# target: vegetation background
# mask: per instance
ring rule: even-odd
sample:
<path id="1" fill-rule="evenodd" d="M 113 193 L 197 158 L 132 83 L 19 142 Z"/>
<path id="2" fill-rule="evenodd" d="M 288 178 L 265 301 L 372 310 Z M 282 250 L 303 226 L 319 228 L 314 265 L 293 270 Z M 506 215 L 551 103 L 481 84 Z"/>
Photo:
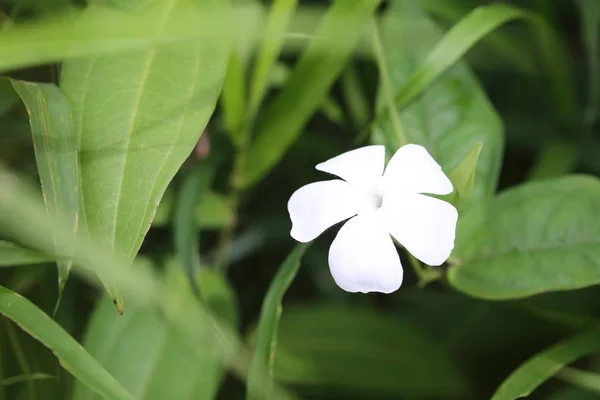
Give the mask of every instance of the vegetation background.
<path id="1" fill-rule="evenodd" d="M 335 399 L 511 399 L 532 392 L 531 399 L 582 400 L 600 397 L 600 288 L 600 206 L 598 114 L 600 110 L 600 0 L 389 0 L 272 0 L 88 0 L 0 0 L 0 314 L 0 399 L 199 399 L 278 398 Z M 461 217 L 456 250 L 446 266 L 431 270 L 401 254 L 406 276 L 401 290 L 390 295 L 345 293 L 334 284 L 327 265 L 328 248 L 337 230 L 331 229 L 309 246 L 298 246 L 289 235 L 288 198 L 300 186 L 325 178 L 313 166 L 342 152 L 371 143 L 384 143 L 389 156 L 404 143 L 424 144 L 454 180 Z M 484 210 L 492 220 L 477 219 Z"/>

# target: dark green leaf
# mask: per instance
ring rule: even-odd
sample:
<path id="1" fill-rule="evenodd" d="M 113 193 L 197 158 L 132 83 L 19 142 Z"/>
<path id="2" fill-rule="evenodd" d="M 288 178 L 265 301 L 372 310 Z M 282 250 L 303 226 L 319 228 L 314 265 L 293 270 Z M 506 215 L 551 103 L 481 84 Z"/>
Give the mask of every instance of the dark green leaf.
<path id="1" fill-rule="evenodd" d="M 277 348 L 278 327 L 282 311 L 282 298 L 295 277 L 299 268 L 301 259 L 308 245 L 300 244 L 288 255 L 271 284 L 263 303 L 258 327 L 256 345 L 248 378 L 246 399 L 251 400 L 257 400 L 269 397 L 273 380 L 273 372 Z"/>
<path id="2" fill-rule="evenodd" d="M 277 355 L 275 361 L 275 375 L 278 380 L 305 386 L 334 388 L 361 398 L 373 398 L 386 395 L 392 398 L 468 398 L 469 385 L 460 372 L 458 366 L 453 364 L 442 348 L 434 341 L 405 322 L 359 307 L 348 308 L 323 304 L 315 304 L 288 309 L 283 315 L 280 324 Z"/>
<path id="3" fill-rule="evenodd" d="M 79 229 L 80 209 L 80 186 L 79 159 L 77 141 L 74 132 L 70 106 L 60 89 L 53 84 L 42 84 L 11 80 L 12 84 L 24 103 L 29 116 L 35 152 L 37 166 L 48 217 L 52 220 L 59 218 L 67 219 L 72 231 L 72 241 L 76 237 Z M 58 283 L 59 291 L 57 305 L 58 306 L 72 266 L 71 254 L 64 254 L 64 259 L 57 260 L 58 272 Z"/>
<path id="4" fill-rule="evenodd" d="M 301 133 L 310 118 L 319 109 L 336 77 L 340 74 L 359 38 L 365 25 L 370 19 L 380 0 L 359 0 L 353 1 L 337 0 L 324 17 L 312 40 L 294 70 L 281 94 L 264 111 L 265 119 L 258 123 L 256 139 L 249 149 L 245 165 L 245 177 L 236 184 L 242 187 L 249 187 L 262 178 L 279 161 Z"/>
<path id="5" fill-rule="evenodd" d="M 0 287 L 0 313 L 12 320 L 24 330 L 50 349 L 57 357 L 64 368 L 91 390 L 106 399 L 116 400 L 120 399 L 127 400 L 133 400 L 132 396 L 86 351 L 65 331 L 53 320 L 25 298 L 5 288 Z"/>
<path id="6" fill-rule="evenodd" d="M 498 389 L 491 400 L 511 400 L 529 395 L 538 387 L 547 380 L 553 376 L 565 366 L 579 358 L 600 352 L 600 332 L 592 331 L 580 335 L 561 343 L 559 343 L 531 358 L 523 364 L 506 379 Z"/>
<path id="7" fill-rule="evenodd" d="M 76 136 L 80 139 L 82 189 L 88 229 L 95 239 L 102 242 L 120 256 L 133 260 L 150 225 L 159 202 L 168 184 L 185 159 L 189 156 L 214 109 L 225 71 L 229 52 L 229 40 L 217 39 L 168 44 L 154 49 L 118 55 L 68 61 L 62 67 L 61 85 L 72 105 Z M 183 11 L 195 15 L 225 14 L 228 4 L 219 0 L 201 1 L 196 8 L 187 0 L 170 0 L 161 3 L 164 18 L 154 27 L 157 33 L 163 33 Z M 110 276 L 103 275 L 101 279 L 120 310 L 123 306 L 122 296 Z"/>
<path id="8" fill-rule="evenodd" d="M 459 217 L 455 247 L 450 261 L 457 264 L 449 269 L 448 280 L 457 289 L 473 296 L 490 299 L 518 298 L 548 291 L 576 289 L 600 283 L 600 180 L 585 176 L 571 176 L 563 178 L 526 184 L 502 193 L 498 198 L 480 203 Z"/>

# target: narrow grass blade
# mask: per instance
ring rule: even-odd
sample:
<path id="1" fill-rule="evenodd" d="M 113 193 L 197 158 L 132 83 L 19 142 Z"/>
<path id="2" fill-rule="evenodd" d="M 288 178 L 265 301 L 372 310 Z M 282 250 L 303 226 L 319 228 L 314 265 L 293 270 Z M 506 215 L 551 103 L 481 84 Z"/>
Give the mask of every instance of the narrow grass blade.
<path id="1" fill-rule="evenodd" d="M 282 298 L 295 277 L 300 265 L 300 261 L 307 248 L 307 244 L 300 244 L 288 255 L 271 284 L 263 303 L 258 328 L 256 345 L 247 383 L 247 400 L 260 400 L 269 397 L 273 377 L 278 327 L 282 311 Z"/>
<path id="2" fill-rule="evenodd" d="M 73 240 L 76 236 L 79 229 L 79 193 L 80 183 L 77 141 L 74 135 L 72 118 L 69 103 L 58 87 L 53 84 L 43 84 L 12 80 L 12 84 L 24 103 L 29 115 L 37 166 L 48 217 L 52 220 L 65 217 L 69 222 Z M 57 261 L 58 271 L 58 306 L 68 278 L 72 263 L 70 254 L 65 254 L 65 258 Z"/>
<path id="3" fill-rule="evenodd" d="M 57 357 L 62 366 L 74 376 L 104 398 L 114 400 L 133 400 L 132 396 L 92 357 L 60 326 L 28 300 L 18 294 L 0 286 L 0 313 L 10 319 L 52 351 Z"/>
<path id="4" fill-rule="evenodd" d="M 524 363 L 507 378 L 497 390 L 491 400 L 511 400 L 529 395 L 538 387 L 553 376 L 568 364 L 582 357 L 591 355 L 596 353 L 600 353 L 600 332 L 595 330 L 577 336 L 569 340 L 557 344 L 547 349 L 536 355 Z"/>

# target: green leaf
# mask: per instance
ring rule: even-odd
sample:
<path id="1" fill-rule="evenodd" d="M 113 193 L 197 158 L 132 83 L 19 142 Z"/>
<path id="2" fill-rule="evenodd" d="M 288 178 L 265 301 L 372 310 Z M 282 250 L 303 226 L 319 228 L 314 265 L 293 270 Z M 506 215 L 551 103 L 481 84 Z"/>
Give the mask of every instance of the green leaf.
<path id="1" fill-rule="evenodd" d="M 262 305 L 260 318 L 258 326 L 256 345 L 248 377 L 246 400 L 257 400 L 270 397 L 270 393 L 273 380 L 273 372 L 277 348 L 278 327 L 282 311 L 282 298 L 295 277 L 299 268 L 301 259 L 307 248 L 308 244 L 299 244 L 288 256 L 271 283 Z"/>
<path id="2" fill-rule="evenodd" d="M 543 351 L 530 359 L 523 364 L 507 378 L 497 390 L 491 400 L 511 400 L 529 395 L 538 387 L 553 376 L 565 366 L 579 358 L 600 352 L 600 333 L 596 331 L 592 331 L 577 336 L 561 343 L 559 343 Z"/>
<path id="3" fill-rule="evenodd" d="M 187 276 L 195 289 L 195 272 L 200 266 L 198 228 L 197 220 L 193 218 L 195 211 L 197 205 L 209 190 L 215 171 L 214 165 L 207 161 L 200 163 L 186 176 L 179 193 L 177 205 L 175 209 L 174 222 L 174 240 L 176 253 Z"/>
<path id="4" fill-rule="evenodd" d="M 600 375 L 596 373 L 591 372 L 569 367 L 566 367 L 557 373 L 557 377 L 562 380 L 575 386 L 581 387 L 586 389 L 599 395 L 600 393 Z"/>
<path id="5" fill-rule="evenodd" d="M 212 192 L 208 192 L 201 198 L 194 211 L 194 215 L 199 228 L 204 229 L 219 229 L 230 225 L 234 218 L 233 212 L 229 200 L 226 196 Z M 163 227 L 169 224 L 171 220 L 171 216 L 174 207 L 175 195 L 172 190 L 167 189 L 161 201 L 151 226 L 159 227 Z"/>
<path id="6" fill-rule="evenodd" d="M 589 127 L 593 126 L 598 117 L 600 110 L 600 13 L 600 4 L 594 0 L 578 0 L 577 2 L 581 14 L 582 34 L 587 53 L 587 64 L 588 80 L 587 84 L 588 92 L 588 100 L 585 118 Z"/>
<path id="7" fill-rule="evenodd" d="M 183 399 L 214 399 L 225 369 L 211 351 L 202 353 L 190 351 L 190 346 L 202 346 L 202 342 L 192 343 L 184 334 L 165 322 L 161 314 L 136 302 L 131 302 L 126 312 L 122 317 L 115 313 L 113 304 L 107 300 L 99 303 L 91 318 L 84 340 L 84 346 L 132 395 L 136 399 L 142 400 Z M 202 290 L 204 303 L 211 309 L 216 302 L 217 308 L 225 306 L 227 310 L 235 309 L 233 293 L 223 278 L 213 273 L 209 276 L 202 273 L 199 284 L 203 288 L 209 287 L 214 291 Z M 196 302 L 180 265 L 173 263 L 167 266 L 167 284 L 176 295 L 174 303 L 177 307 L 170 311 L 177 314 L 185 309 L 185 302 Z M 72 399 L 81 400 L 101 399 L 82 384 L 76 383 Z M 229 318 L 236 316 L 228 310 L 225 315 Z M 233 326 L 234 319 L 225 320 Z"/>
<path id="8" fill-rule="evenodd" d="M 238 52 L 234 50 L 231 53 L 223 85 L 222 94 L 220 98 L 220 105 L 222 109 L 224 123 L 232 141 L 236 146 L 240 146 L 242 142 L 242 128 L 245 120 L 246 100 L 246 86 L 244 72 Z"/>
<path id="9" fill-rule="evenodd" d="M 503 147 L 503 131 L 501 122 L 477 81 L 464 63 L 459 63 L 447 71 L 445 70 L 461 56 L 467 40 L 473 37 L 449 33 L 443 39 L 440 31 L 420 8 L 419 3 L 411 0 L 400 0 L 393 3 L 381 22 L 382 41 L 390 79 L 391 89 L 395 94 L 395 103 L 402 126 L 403 135 L 408 142 L 422 144 L 447 172 L 457 167 L 473 145 L 480 142 L 484 145 L 476 169 L 477 179 L 473 188 L 473 198 L 491 196 L 495 191 L 498 178 Z M 373 131 L 373 140 L 377 143 L 385 144 L 389 154 L 393 154 L 402 144 L 391 122 L 384 95 L 386 90 L 382 85 L 378 95 L 380 113 Z M 433 82 L 444 70 L 446 75 Z M 482 15 L 485 9 L 476 15 Z M 420 40 L 411 40 L 417 36 Z"/>
<path id="10" fill-rule="evenodd" d="M 23 297 L 5 288 L 0 287 L 0 313 L 10 319 L 52 351 L 57 357 L 62 366 L 76 378 L 96 393 L 106 399 L 114 399 L 133 400 L 132 396 L 86 351 L 61 327 L 33 304 Z"/>
<path id="11" fill-rule="evenodd" d="M 454 189 L 455 198 L 460 199 L 466 198 L 470 193 L 474 184 L 477 164 L 483 144 L 479 142 L 474 144 L 458 166 L 448 175 L 453 185 Z"/>
<path id="12" fill-rule="evenodd" d="M 364 308 L 335 306 L 324 304 L 313 304 L 286 309 L 281 320 L 279 328 L 277 356 L 275 360 L 275 376 L 279 381 L 310 387 L 327 387 L 364 398 L 387 396 L 391 398 L 468 398 L 469 386 L 460 372 L 437 342 L 405 322 Z"/>
<path id="13" fill-rule="evenodd" d="M 8 79 L 0 78 L 0 116 L 4 115 L 18 100 L 18 96 L 12 86 Z"/>
<path id="14" fill-rule="evenodd" d="M 69 103 L 58 87 L 53 84 L 43 84 L 12 80 L 12 84 L 24 103 L 29 115 L 37 166 L 48 217 L 52 220 L 59 218 L 67 218 L 72 231 L 72 241 L 76 237 L 79 229 L 80 201 L 80 182 L 77 140 L 74 135 L 72 118 Z M 70 254 L 64 254 L 65 258 L 57 260 L 58 272 L 58 306 L 67 281 L 72 264 Z"/>
<path id="15" fill-rule="evenodd" d="M 55 258 L 51 256 L 42 254 L 34 250 L 22 247 L 6 241 L 0 241 L 0 267 L 10 267 L 20 265 L 35 264 L 40 263 L 51 262 L 55 260 Z"/>
<path id="16" fill-rule="evenodd" d="M 571 176 L 553 180 L 529 183 L 507 191 L 496 198 L 476 205 L 460 216 L 458 223 L 455 248 L 450 261 L 456 265 L 450 268 L 448 275 L 449 282 L 457 289 L 472 296 L 489 299 L 501 299 L 518 298 L 549 291 L 576 289 L 600 283 L 600 180 L 586 176 Z"/>
<path id="17" fill-rule="evenodd" d="M 229 52 L 229 42 L 225 39 L 207 40 L 175 43 L 148 50 L 119 55 L 69 61 L 64 64 L 60 83 L 72 106 L 76 135 L 80 141 L 82 189 L 88 229 L 95 239 L 103 242 L 115 253 L 129 260 L 133 260 L 150 225 L 159 202 L 168 184 L 185 159 L 189 156 L 214 109 L 225 71 Z M 166 26 L 175 23 L 174 17 L 185 11 L 191 14 L 224 14 L 228 4 L 219 0 L 201 1 L 196 7 L 186 0 L 161 2 L 163 18 L 155 27 L 156 34 L 162 33 Z M 120 310 L 123 306 L 122 295 L 110 277 L 102 274 L 101 279 Z"/>
<path id="18" fill-rule="evenodd" d="M 346 64 L 347 60 L 359 39 L 365 25 L 371 18 L 380 0 L 359 0 L 353 1 L 337 0 L 327 12 L 308 47 L 304 52 L 282 92 L 264 111 L 265 118 L 257 124 L 256 139 L 249 149 L 245 164 L 245 177 L 235 184 L 245 189 L 259 181 L 279 161 L 301 133 L 309 120 L 322 104 L 331 86 Z"/>
<path id="19" fill-rule="evenodd" d="M 276 61 L 284 41 L 284 35 L 287 29 L 288 24 L 297 6 L 298 0 L 275 0 L 271 7 L 263 36 L 264 38 L 255 63 L 253 71 L 249 96 L 249 115 L 253 119 L 259 109 L 269 84 L 268 79 L 273 65 Z"/>

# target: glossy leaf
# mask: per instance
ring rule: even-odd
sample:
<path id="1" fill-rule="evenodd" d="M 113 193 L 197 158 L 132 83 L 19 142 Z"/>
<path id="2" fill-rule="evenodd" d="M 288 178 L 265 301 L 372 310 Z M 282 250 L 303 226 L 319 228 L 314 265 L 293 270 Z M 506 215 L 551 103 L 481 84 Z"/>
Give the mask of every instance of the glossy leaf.
<path id="1" fill-rule="evenodd" d="M 459 63 L 434 82 L 432 81 L 462 54 L 460 48 L 466 39 L 459 37 L 457 44 L 441 47 L 437 46 L 430 54 L 430 49 L 440 42 L 442 35 L 440 31 L 420 8 L 419 3 L 411 0 L 400 0 L 393 3 L 381 23 L 382 41 L 392 88 L 395 93 L 395 101 L 406 142 L 424 145 L 447 173 L 455 169 L 474 144 L 480 142 L 484 145 L 477 168 L 477 179 L 473 188 L 473 197 L 485 197 L 494 193 L 499 173 L 503 144 L 503 129 L 499 118 L 473 75 L 463 63 Z M 401 145 L 389 116 L 382 87 L 379 91 L 380 116 L 373 132 L 373 141 L 386 145 L 390 155 Z M 425 76 L 415 86 L 415 76 Z M 410 105 L 407 99 L 415 99 Z M 409 38 L 419 37 L 418 41 Z"/>
<path id="2" fill-rule="evenodd" d="M 256 183 L 279 161 L 301 133 L 309 120 L 322 104 L 331 86 L 344 67 L 362 32 L 363 28 L 372 16 L 379 2 L 378 0 L 359 0 L 353 1 L 337 0 L 324 16 L 309 45 L 302 55 L 282 92 L 264 111 L 265 118 L 258 123 L 256 137 L 248 152 L 245 164 L 245 178 L 234 184 L 246 188 Z"/>
<path id="3" fill-rule="evenodd" d="M 24 103 L 29 116 L 38 172 L 40 177 L 42 190 L 48 216 L 52 221 L 60 217 L 67 219 L 72 231 L 72 241 L 76 238 L 79 229 L 80 203 L 80 184 L 79 159 L 77 143 L 74 133 L 70 106 L 67 100 L 58 87 L 53 84 L 43 84 L 12 80 L 12 84 Z M 58 282 L 59 292 L 57 306 L 60 301 L 72 264 L 69 254 L 64 254 L 65 258 L 57 261 L 58 271 Z"/>
<path id="4" fill-rule="evenodd" d="M 386 396 L 393 398 L 468 398 L 469 384 L 441 347 L 433 340 L 403 321 L 362 308 L 353 307 L 349 308 L 324 304 L 315 304 L 285 309 L 279 327 L 277 354 L 275 360 L 275 375 L 278 380 L 303 386 L 334 389 L 360 398 Z"/>
<path id="5" fill-rule="evenodd" d="M 596 331 L 592 331 L 580 335 L 551 347 L 533 357 L 524 363 L 505 380 L 495 393 L 491 400 L 511 400 L 529 395 L 538 387 L 568 364 L 582 357 L 598 353 L 600 353 L 600 333 Z"/>
<path id="6" fill-rule="evenodd" d="M 63 367 L 91 390 L 106 399 L 117 400 L 133 400 L 133 398 L 111 375 L 60 326 L 48 316 L 25 298 L 5 288 L 0 287 L 0 313 L 13 321 L 54 353 Z"/>
<path id="7" fill-rule="evenodd" d="M 194 147 L 214 109 L 225 70 L 229 52 L 228 40 L 213 39 L 170 44 L 149 50 L 118 55 L 68 61 L 62 67 L 61 85 L 72 106 L 76 135 L 80 141 L 82 187 L 87 226 L 93 236 L 107 245 L 113 252 L 130 260 L 134 258 L 150 225 L 157 206 L 169 182 Z M 223 14 L 228 7 L 226 3 L 218 0 L 203 1 L 194 6 L 187 0 L 171 0 L 160 3 L 164 18 L 155 27 L 157 34 L 176 22 L 173 18 L 184 11 L 193 14 Z M 123 308 L 122 296 L 110 276 L 102 275 L 101 279 L 119 309 Z"/>
<path id="8" fill-rule="evenodd" d="M 278 327 L 282 312 L 282 298 L 295 277 L 300 266 L 300 261 L 306 250 L 308 245 L 300 244 L 288 255 L 271 284 L 263 302 L 257 333 L 256 345 L 247 383 L 247 400 L 261 399 L 270 397 L 270 392 L 273 380 L 274 366 L 277 348 Z"/>
<path id="9" fill-rule="evenodd" d="M 472 296 L 490 299 L 501 299 L 518 298 L 549 291 L 576 289 L 600 283 L 600 181 L 596 178 L 585 176 L 571 176 L 563 178 L 526 184 L 502 193 L 498 198 L 478 204 L 460 216 L 457 229 L 457 236 L 451 262 L 455 264 L 448 272 L 449 283 L 457 289 Z"/>
<path id="10" fill-rule="evenodd" d="M 6 241 L 0 241 L 0 267 L 10 267 L 20 265 L 33 264 L 51 262 L 55 260 L 55 258 L 47 255 L 42 254 L 34 250 L 22 247 Z"/>
<path id="11" fill-rule="evenodd" d="M 115 313 L 113 304 L 107 300 L 99 303 L 91 319 L 84 340 L 84 347 L 110 372 L 128 389 L 135 399 L 143 400 L 182 399 L 214 399 L 224 371 L 217 358 L 210 352 L 206 352 L 204 356 L 190 350 L 190 346 L 199 346 L 203 344 L 192 342 L 176 329 L 166 324 L 161 314 L 148 309 L 141 304 L 132 304 L 122 317 Z M 202 290 L 203 300 L 210 309 L 218 308 L 227 323 L 234 325 L 235 307 L 233 293 L 222 276 L 218 276 L 215 272 L 209 271 L 210 276 L 202 273 L 199 284 L 202 288 L 207 282 L 214 291 Z M 185 302 L 197 302 L 190 289 L 189 285 L 180 265 L 173 263 L 168 266 L 167 278 L 169 287 L 178 295 L 174 302 L 180 306 L 170 311 L 177 313 L 183 311 Z M 75 384 L 73 400 L 101 399 L 83 385 Z"/>

